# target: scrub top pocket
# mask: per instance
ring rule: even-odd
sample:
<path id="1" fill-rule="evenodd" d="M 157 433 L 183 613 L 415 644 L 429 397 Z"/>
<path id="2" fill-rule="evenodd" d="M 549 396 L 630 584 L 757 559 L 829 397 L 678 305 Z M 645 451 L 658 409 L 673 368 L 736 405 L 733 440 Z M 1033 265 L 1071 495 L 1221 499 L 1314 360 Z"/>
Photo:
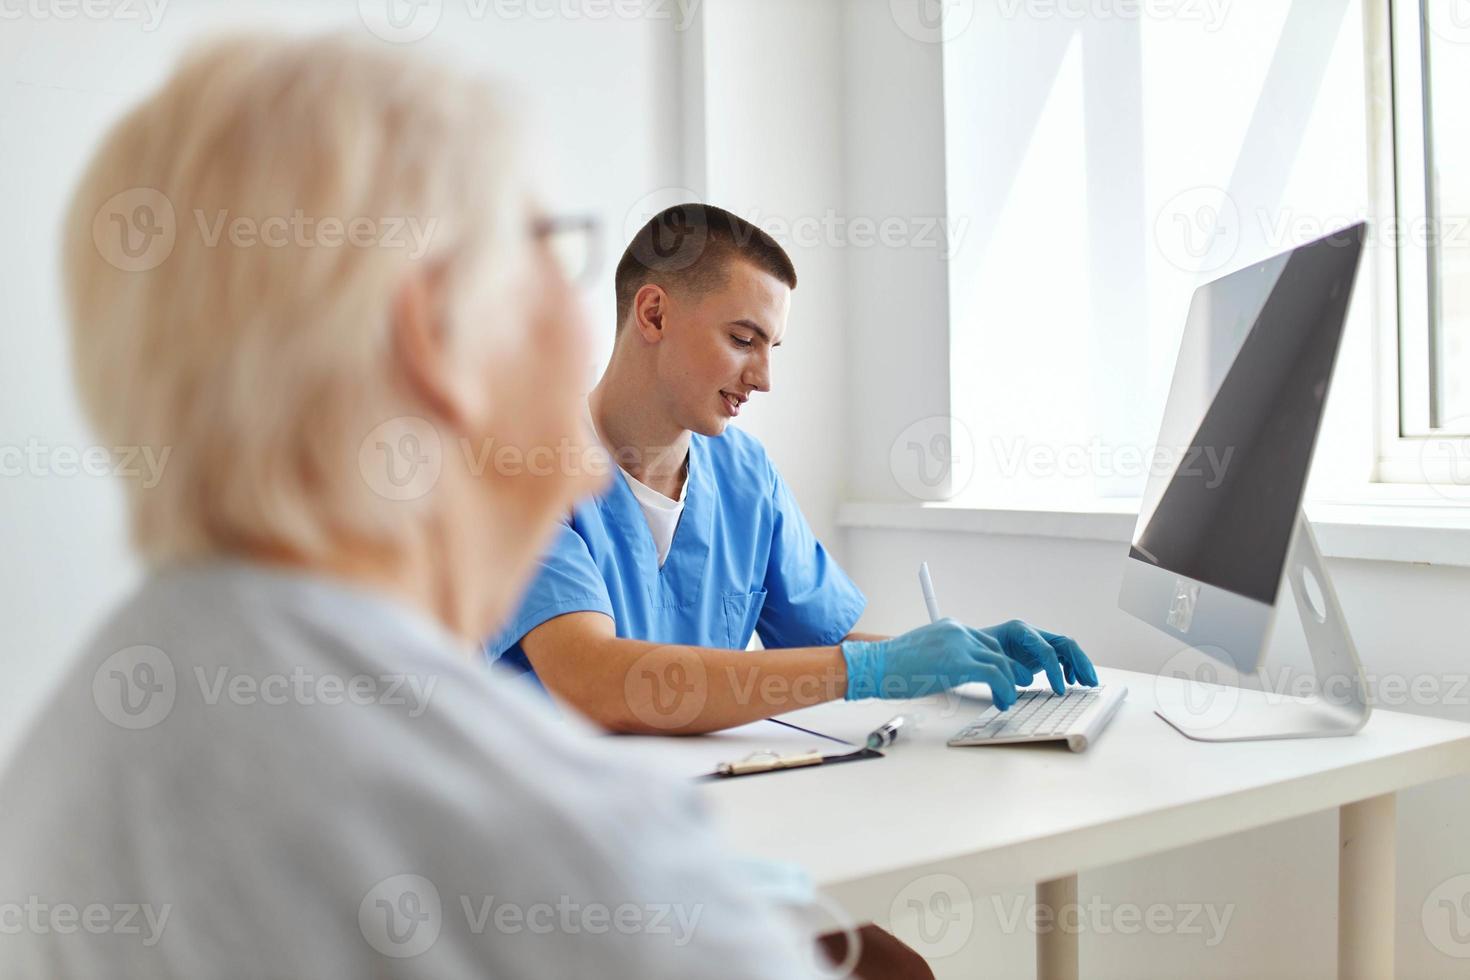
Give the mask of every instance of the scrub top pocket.
<path id="1" fill-rule="evenodd" d="M 748 593 L 731 593 L 723 595 L 723 601 L 727 646 L 732 649 L 745 649 L 749 642 L 759 618 L 767 595 L 767 590 L 761 589 Z"/>

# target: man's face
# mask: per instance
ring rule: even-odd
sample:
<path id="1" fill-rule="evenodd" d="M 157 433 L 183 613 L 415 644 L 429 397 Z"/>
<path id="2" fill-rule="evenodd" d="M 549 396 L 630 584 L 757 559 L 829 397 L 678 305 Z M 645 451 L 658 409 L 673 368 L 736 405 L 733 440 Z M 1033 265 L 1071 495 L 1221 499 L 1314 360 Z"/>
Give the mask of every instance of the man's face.
<path id="1" fill-rule="evenodd" d="M 702 293 L 679 289 L 672 295 L 658 355 L 658 372 L 665 408 L 672 420 L 683 428 L 707 436 L 719 436 L 754 391 L 770 391 L 770 361 L 772 349 L 783 342 L 792 291 L 777 278 L 742 259 L 732 259 L 727 266 L 725 282 L 717 289 Z"/>

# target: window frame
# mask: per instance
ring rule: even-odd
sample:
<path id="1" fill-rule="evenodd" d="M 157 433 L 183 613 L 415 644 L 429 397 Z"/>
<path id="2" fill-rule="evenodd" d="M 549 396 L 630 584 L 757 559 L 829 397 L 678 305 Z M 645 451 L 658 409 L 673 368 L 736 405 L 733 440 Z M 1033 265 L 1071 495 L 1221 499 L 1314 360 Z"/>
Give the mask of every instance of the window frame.
<path id="1" fill-rule="evenodd" d="M 1464 433 L 1440 429 L 1433 397 L 1437 370 L 1443 369 L 1436 358 L 1432 283 L 1434 247 L 1426 233 L 1431 215 L 1426 164 L 1431 148 L 1427 140 L 1424 53 L 1428 31 L 1423 0 L 1365 0 L 1365 28 L 1368 128 L 1370 143 L 1370 205 L 1377 230 L 1364 261 L 1376 289 L 1378 430 L 1374 483 L 1462 486 L 1468 477 L 1455 466 L 1464 453 Z"/>

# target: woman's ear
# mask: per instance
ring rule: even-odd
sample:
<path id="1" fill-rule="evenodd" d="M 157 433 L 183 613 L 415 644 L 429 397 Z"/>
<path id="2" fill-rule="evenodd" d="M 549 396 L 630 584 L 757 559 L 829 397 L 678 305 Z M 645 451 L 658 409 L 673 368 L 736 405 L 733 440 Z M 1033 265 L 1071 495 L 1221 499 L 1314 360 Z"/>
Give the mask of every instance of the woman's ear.
<path id="1" fill-rule="evenodd" d="M 400 377 L 411 397 L 423 405 L 427 412 L 453 429 L 464 430 L 482 410 L 483 391 L 470 391 L 470 379 L 465 376 L 463 359 L 454 356 L 448 326 L 444 321 L 443 287 L 446 276 L 442 266 L 432 269 L 412 269 L 399 285 L 392 302 L 390 355 L 395 374 Z"/>

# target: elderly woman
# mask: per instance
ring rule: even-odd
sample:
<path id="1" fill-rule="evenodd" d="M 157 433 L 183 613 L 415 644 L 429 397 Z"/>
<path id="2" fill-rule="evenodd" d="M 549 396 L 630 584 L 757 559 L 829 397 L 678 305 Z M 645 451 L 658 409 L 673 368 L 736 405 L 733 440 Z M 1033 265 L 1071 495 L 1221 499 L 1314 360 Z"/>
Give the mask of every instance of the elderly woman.
<path id="1" fill-rule="evenodd" d="M 343 40 L 263 38 L 222 42 L 200 52 L 109 134 L 83 178 L 66 224 L 65 267 L 78 389 L 103 444 L 168 452 L 161 478 L 128 486 L 132 528 L 148 574 L 70 667 L 0 781 L 0 974 L 22 976 L 798 977 L 814 970 L 813 950 L 760 904 L 695 814 L 688 792 L 603 755 L 476 660 L 480 642 L 508 612 L 562 511 L 603 482 L 581 427 L 583 314 L 547 240 L 564 227 L 533 208 L 512 129 L 487 87 L 432 63 Z"/>

